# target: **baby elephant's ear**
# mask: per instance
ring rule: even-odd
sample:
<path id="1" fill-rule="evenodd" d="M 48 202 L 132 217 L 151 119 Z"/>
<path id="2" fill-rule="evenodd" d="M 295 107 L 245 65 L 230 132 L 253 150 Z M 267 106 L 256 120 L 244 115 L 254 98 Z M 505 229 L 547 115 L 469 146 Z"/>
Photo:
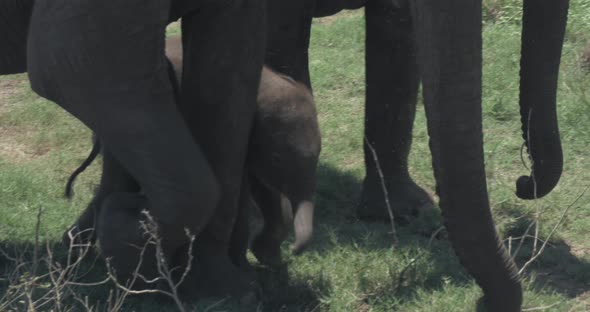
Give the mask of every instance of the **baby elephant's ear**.
<path id="1" fill-rule="evenodd" d="M 0 75 L 22 73 L 27 71 L 26 56 L 28 29 L 29 23 L 32 12 L 33 0 L 6 1 L 2 0 L 0 3 Z"/>

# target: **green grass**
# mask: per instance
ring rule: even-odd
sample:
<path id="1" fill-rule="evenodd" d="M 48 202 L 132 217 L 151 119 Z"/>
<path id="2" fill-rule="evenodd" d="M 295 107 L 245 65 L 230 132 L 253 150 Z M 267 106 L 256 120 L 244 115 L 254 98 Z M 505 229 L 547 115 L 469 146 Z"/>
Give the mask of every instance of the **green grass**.
<path id="1" fill-rule="evenodd" d="M 459 264 L 447 239 L 436 239 L 428 246 L 429 234 L 441 224 L 439 216 L 431 216 L 406 227 L 398 228 L 400 245 L 392 250 L 389 226 L 363 223 L 354 218 L 354 206 L 364 172 L 362 150 L 364 90 L 364 24 L 361 12 L 345 14 L 321 23 L 314 23 L 310 53 L 310 65 L 323 139 L 323 146 L 317 195 L 317 227 L 315 240 L 311 250 L 298 257 L 290 256 L 286 242 L 283 252 L 287 265 L 285 271 L 261 274 L 265 291 L 264 308 L 269 311 L 320 311 L 472 311 L 481 292 Z M 484 54 L 484 122 L 486 166 L 491 203 L 498 227 L 504 237 L 521 235 L 538 208 L 541 212 L 540 235 L 546 237 L 564 209 L 590 184 L 587 148 L 590 144 L 590 77 L 581 68 L 579 60 L 590 32 L 590 0 L 573 1 L 559 83 L 559 121 L 563 140 L 565 167 L 561 182 L 552 194 L 536 202 L 518 200 L 514 194 L 514 180 L 527 172 L 520 160 L 521 137 L 518 113 L 519 11 L 514 1 L 490 1 L 485 1 Z M 90 151 L 90 134 L 86 128 L 54 104 L 41 100 L 30 91 L 23 75 L 0 77 L 0 93 L 9 83 L 11 94 L 0 94 L 0 239 L 4 246 L 30 247 L 34 239 L 37 210 L 43 208 L 40 240 L 55 243 L 90 199 L 99 177 L 99 163 L 94 164 L 77 182 L 75 200 L 70 203 L 62 199 L 63 186 L 68 175 Z M 549 306 L 548 311 L 587 311 L 590 306 L 590 195 L 586 194 L 574 205 L 543 255 L 530 269 L 525 279 L 525 308 Z M 420 103 L 416 119 L 410 164 L 412 176 L 424 187 L 434 189 L 423 107 Z M 161 302 L 156 298 L 131 298 L 126 310 L 148 311 L 175 310 L 170 302 Z M 80 289 L 93 302 L 106 300 L 109 288 Z M 527 243 L 518 257 L 520 266 L 528 257 L 532 246 Z M 88 280 L 100 280 L 105 274 L 99 263 Z M 237 306 L 221 304 L 218 310 L 238 310 Z M 0 255 L 0 269 L 9 267 Z M 213 302 L 203 302 L 200 307 L 210 306 Z"/>

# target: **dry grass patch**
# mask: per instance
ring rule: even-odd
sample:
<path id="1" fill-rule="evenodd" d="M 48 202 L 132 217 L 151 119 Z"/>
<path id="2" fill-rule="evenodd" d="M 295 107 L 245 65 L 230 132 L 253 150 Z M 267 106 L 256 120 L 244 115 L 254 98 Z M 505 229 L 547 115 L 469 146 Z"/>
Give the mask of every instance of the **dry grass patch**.
<path id="1" fill-rule="evenodd" d="M 8 77 L 5 79 L 0 79 L 0 114 L 6 111 L 13 103 L 11 100 L 16 95 L 23 92 L 23 88 L 28 82 L 26 74 L 20 74 L 12 77 Z"/>
<path id="2" fill-rule="evenodd" d="M 46 156 L 52 149 L 48 144 L 33 144 L 34 140 L 34 137 L 39 130 L 32 126 L 23 128 L 23 127 L 0 126 L 0 157 L 13 164 L 22 164 L 30 162 Z"/>
<path id="3" fill-rule="evenodd" d="M 23 143 L 23 139 L 31 137 L 33 129 L 31 128 L 25 129 L 3 125 L 0 124 L 0 157 L 6 159 L 11 163 L 18 164 L 29 161 L 33 159 L 46 154 L 49 148 L 34 148 Z M 26 74 L 20 74 L 1 78 L 0 81 L 0 116 L 9 113 L 12 107 L 18 104 L 17 96 L 25 92 L 28 81 Z"/>
<path id="4" fill-rule="evenodd" d="M 587 72 L 590 72 L 590 43 L 589 41 L 586 45 L 586 47 L 583 52 L 581 56 L 581 60 L 580 60 L 582 68 Z"/>

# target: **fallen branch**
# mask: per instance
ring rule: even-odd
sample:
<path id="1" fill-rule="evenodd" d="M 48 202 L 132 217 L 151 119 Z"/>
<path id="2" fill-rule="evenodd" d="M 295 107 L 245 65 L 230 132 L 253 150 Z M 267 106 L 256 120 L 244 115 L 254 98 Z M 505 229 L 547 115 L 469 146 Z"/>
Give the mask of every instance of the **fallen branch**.
<path id="1" fill-rule="evenodd" d="M 390 220 L 392 232 L 393 240 L 393 246 L 397 246 L 399 242 L 398 241 L 393 211 L 390 204 L 389 197 L 386 184 L 385 185 L 385 180 L 380 164 L 377 154 L 374 148 L 365 135 L 364 139 L 371 152 L 376 165 L 377 170 L 380 178 L 380 182 L 384 196 L 385 203 L 387 208 Z"/>

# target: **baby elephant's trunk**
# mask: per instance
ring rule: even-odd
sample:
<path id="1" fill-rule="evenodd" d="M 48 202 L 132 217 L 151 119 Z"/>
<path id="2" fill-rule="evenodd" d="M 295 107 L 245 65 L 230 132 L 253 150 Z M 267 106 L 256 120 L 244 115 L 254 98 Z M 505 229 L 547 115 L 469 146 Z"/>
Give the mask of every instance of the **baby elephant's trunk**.
<path id="1" fill-rule="evenodd" d="M 313 232 L 313 225 L 314 205 L 312 201 L 308 200 L 303 200 L 296 203 L 291 203 L 293 208 L 294 222 L 295 241 L 292 246 L 292 250 L 293 254 L 298 254 L 302 252 L 306 248 L 308 244 L 311 239 Z"/>

